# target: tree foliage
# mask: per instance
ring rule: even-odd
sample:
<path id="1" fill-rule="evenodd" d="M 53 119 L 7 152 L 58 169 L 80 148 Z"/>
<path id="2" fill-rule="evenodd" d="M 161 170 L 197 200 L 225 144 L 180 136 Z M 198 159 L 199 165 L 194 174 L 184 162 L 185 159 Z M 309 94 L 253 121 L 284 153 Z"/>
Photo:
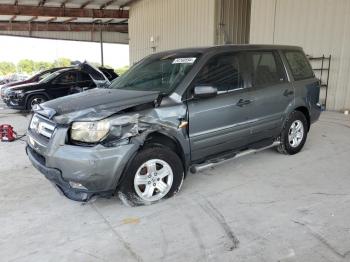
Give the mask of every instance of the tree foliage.
<path id="1" fill-rule="evenodd" d="M 58 58 L 54 62 L 40 61 L 34 61 L 29 59 L 25 59 L 18 61 L 17 65 L 11 62 L 5 62 L 7 61 L 0 62 L 0 75 L 7 75 L 12 74 L 17 72 L 19 73 L 23 73 L 31 75 L 37 72 L 45 70 L 56 67 L 66 67 L 71 66 L 71 60 L 67 58 Z M 124 66 L 115 69 L 114 71 L 119 75 L 121 75 L 126 72 L 129 68 L 129 66 Z M 101 67 L 101 64 L 96 62 L 88 62 L 97 67 Z M 104 67 L 109 68 L 113 68 L 106 64 Z"/>
<path id="2" fill-rule="evenodd" d="M 10 62 L 0 62 L 0 75 L 5 75 L 13 73 L 17 72 L 16 71 L 16 65 L 14 63 Z"/>
<path id="3" fill-rule="evenodd" d="M 43 61 L 37 61 L 39 62 L 34 62 L 34 71 L 38 72 L 39 71 L 46 70 L 54 67 L 54 64 L 49 62 Z"/>
<path id="4" fill-rule="evenodd" d="M 71 60 L 67 58 L 59 58 L 54 61 L 54 66 L 52 67 L 67 67 L 71 65 Z"/>
<path id="5" fill-rule="evenodd" d="M 56 67 L 67 67 L 71 65 L 71 60 L 67 58 L 59 58 L 54 61 L 55 62 L 39 61 L 34 61 L 29 59 L 25 59 L 21 60 L 17 63 L 17 65 L 11 62 L 7 62 L 7 61 L 0 62 L 0 75 L 7 75 L 12 74 L 17 72 L 19 73 L 23 73 L 31 75 L 37 72 L 45 70 Z"/>
<path id="6" fill-rule="evenodd" d="M 129 68 L 130 67 L 126 65 L 126 66 L 121 67 L 117 68 L 114 70 L 119 76 L 125 73 Z"/>
<path id="7" fill-rule="evenodd" d="M 33 72 L 34 70 L 34 61 L 32 60 L 26 59 L 22 59 L 24 60 L 20 60 L 17 65 L 17 70 L 22 73 L 26 73 L 29 74 Z"/>

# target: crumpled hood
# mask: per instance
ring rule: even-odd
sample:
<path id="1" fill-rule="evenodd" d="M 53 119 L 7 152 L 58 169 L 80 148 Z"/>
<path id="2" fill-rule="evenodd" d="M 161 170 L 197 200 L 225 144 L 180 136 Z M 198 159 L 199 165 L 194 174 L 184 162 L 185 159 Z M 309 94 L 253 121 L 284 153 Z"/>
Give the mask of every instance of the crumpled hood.
<path id="1" fill-rule="evenodd" d="M 63 97 L 46 102 L 38 106 L 34 111 L 51 119 L 52 117 L 57 123 L 64 124 L 68 124 L 74 121 L 96 121 L 105 118 L 122 110 L 138 105 L 154 101 L 158 98 L 159 92 L 149 91 L 138 91 L 115 89 L 104 89 L 96 88 L 83 92 Z"/>

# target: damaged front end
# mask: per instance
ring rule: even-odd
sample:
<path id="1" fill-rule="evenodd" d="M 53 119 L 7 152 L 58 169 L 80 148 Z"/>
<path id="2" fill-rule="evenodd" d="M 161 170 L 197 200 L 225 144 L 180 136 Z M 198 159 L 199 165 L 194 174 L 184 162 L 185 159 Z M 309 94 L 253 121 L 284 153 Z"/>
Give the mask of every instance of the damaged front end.
<path id="1" fill-rule="evenodd" d="M 59 188 L 68 198 L 84 202 L 94 195 L 110 195 L 114 193 L 123 174 L 125 167 L 143 145 L 151 133 L 161 133 L 180 141 L 182 147 L 189 148 L 186 130 L 178 126 L 186 116 L 186 107 L 182 103 L 174 105 L 160 107 L 158 98 L 154 94 L 146 99 L 142 98 L 142 102 L 136 101 L 125 103 L 118 103 L 118 106 L 112 106 L 107 103 L 101 106 L 89 107 L 78 111 L 64 107 L 64 101 L 56 107 L 49 107 L 45 104 L 37 107 L 28 131 L 28 144 L 27 153 L 34 166 Z M 44 132 L 53 128 L 48 127 L 48 123 L 54 126 L 50 135 Z"/>

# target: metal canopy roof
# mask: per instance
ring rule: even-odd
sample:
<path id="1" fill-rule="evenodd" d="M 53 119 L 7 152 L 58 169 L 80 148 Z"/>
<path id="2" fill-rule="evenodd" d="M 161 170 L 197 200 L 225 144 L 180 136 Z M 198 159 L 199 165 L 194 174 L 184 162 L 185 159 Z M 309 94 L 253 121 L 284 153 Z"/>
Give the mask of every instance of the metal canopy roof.
<path id="1" fill-rule="evenodd" d="M 136 0 L 2 0 L 0 6 L 0 34 L 7 35 L 20 35 L 60 39 L 67 39 L 93 41 L 99 40 L 92 34 L 102 31 L 105 32 L 126 34 L 126 36 L 120 36 L 116 37 L 110 34 L 106 38 L 106 42 L 126 42 L 127 38 L 129 13 L 128 6 Z M 74 36 L 67 34 L 63 32 L 77 32 Z M 91 40 L 87 39 L 86 33 L 91 33 Z M 60 36 L 52 32 L 61 32 Z M 78 32 L 86 35 L 79 36 Z"/>

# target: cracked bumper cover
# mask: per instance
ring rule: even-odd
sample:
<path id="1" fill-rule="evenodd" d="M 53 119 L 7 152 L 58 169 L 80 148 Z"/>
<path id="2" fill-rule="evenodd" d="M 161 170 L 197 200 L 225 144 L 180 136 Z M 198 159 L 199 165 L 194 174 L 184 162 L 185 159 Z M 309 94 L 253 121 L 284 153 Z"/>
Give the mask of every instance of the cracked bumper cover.
<path id="1" fill-rule="evenodd" d="M 28 136 L 28 143 L 26 151 L 30 160 L 35 168 L 46 176 L 45 177 L 56 185 L 65 196 L 73 200 L 83 201 L 87 200 L 93 195 L 110 195 L 115 191 L 119 180 L 126 165 L 129 160 L 137 150 L 138 146 L 130 143 L 125 145 L 113 147 L 104 147 L 100 145 L 93 147 L 86 147 L 67 145 L 62 145 L 58 146 L 52 145 L 46 146 L 29 133 Z M 81 184 L 88 190 L 73 188 L 69 183 L 70 181 Z"/>

